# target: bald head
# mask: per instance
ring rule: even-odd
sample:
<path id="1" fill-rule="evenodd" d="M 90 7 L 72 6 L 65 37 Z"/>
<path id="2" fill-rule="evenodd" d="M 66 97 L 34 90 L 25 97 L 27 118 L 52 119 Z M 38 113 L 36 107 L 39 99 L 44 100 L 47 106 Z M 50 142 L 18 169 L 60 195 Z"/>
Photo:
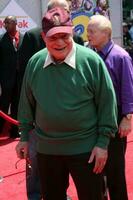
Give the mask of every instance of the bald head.
<path id="1" fill-rule="evenodd" d="M 8 22 L 12 22 L 17 24 L 17 21 L 16 16 L 12 16 L 11 15 L 7 16 L 4 20 L 4 23 Z"/>
<path id="2" fill-rule="evenodd" d="M 104 16 L 100 15 L 95 15 L 91 17 L 90 18 L 87 29 L 87 33 L 89 44 L 93 47 L 99 50 L 100 50 L 110 41 L 112 34 L 112 28 L 110 20 Z"/>
<path id="3" fill-rule="evenodd" d="M 57 6 L 62 7 L 69 11 L 69 5 L 67 1 L 65 0 L 49 0 L 48 4 L 47 5 L 47 10 L 49 10 Z"/>
<path id="4" fill-rule="evenodd" d="M 6 30 L 10 35 L 14 35 L 16 31 L 17 21 L 16 17 L 14 16 L 7 16 L 4 21 L 4 26 Z"/>

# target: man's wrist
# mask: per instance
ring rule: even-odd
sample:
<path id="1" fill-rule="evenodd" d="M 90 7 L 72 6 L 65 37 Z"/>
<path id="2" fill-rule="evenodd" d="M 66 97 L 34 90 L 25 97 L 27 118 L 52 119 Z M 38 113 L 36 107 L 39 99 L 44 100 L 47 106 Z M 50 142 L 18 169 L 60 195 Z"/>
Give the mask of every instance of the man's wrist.
<path id="1" fill-rule="evenodd" d="M 123 116 L 128 120 L 131 120 L 132 118 L 132 114 L 127 114 Z"/>

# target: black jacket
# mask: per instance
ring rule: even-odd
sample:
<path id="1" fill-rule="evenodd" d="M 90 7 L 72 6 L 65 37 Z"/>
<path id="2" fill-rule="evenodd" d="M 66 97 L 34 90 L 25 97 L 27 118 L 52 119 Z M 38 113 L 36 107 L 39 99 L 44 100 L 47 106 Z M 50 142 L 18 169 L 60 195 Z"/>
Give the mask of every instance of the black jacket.
<path id="1" fill-rule="evenodd" d="M 20 36 L 19 41 L 18 48 L 16 51 L 13 45 L 12 41 L 8 33 L 6 31 L 6 33 L 1 35 L 0 38 L 0 82 L 2 86 L 2 89 L 11 88 L 13 88 L 16 80 L 16 75 L 20 67 L 19 64 L 19 54 L 21 43 L 22 45 L 23 36 L 21 33 Z"/>

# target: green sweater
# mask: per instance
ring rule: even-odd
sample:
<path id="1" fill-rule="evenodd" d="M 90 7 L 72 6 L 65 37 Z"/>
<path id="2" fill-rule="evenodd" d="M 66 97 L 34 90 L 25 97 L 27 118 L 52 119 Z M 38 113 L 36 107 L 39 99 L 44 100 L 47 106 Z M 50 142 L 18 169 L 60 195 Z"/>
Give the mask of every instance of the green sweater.
<path id="1" fill-rule="evenodd" d="M 105 148 L 107 148 L 109 142 L 110 136 L 115 134 L 117 127 L 116 101 L 113 86 L 105 65 L 99 56 L 91 50 L 76 44 L 76 69 L 73 68 L 64 63 L 56 65 L 55 64 L 51 64 L 45 68 L 43 67 L 47 53 L 47 48 L 40 51 L 31 58 L 28 64 L 24 78 L 19 106 L 18 120 L 20 121 L 21 141 L 28 141 L 29 132 L 34 128 L 37 135 L 37 152 L 48 154 L 68 155 L 84 153 L 91 151 L 94 146 Z"/>

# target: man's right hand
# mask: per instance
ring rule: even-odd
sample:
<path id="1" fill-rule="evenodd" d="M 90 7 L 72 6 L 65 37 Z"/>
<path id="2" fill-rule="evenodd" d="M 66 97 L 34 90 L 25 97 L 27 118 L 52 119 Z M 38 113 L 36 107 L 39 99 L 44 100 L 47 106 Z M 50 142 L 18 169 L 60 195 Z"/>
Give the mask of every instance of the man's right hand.
<path id="1" fill-rule="evenodd" d="M 28 142 L 22 142 L 20 141 L 17 145 L 15 149 L 17 154 L 17 157 L 21 159 L 25 159 L 28 158 Z"/>

